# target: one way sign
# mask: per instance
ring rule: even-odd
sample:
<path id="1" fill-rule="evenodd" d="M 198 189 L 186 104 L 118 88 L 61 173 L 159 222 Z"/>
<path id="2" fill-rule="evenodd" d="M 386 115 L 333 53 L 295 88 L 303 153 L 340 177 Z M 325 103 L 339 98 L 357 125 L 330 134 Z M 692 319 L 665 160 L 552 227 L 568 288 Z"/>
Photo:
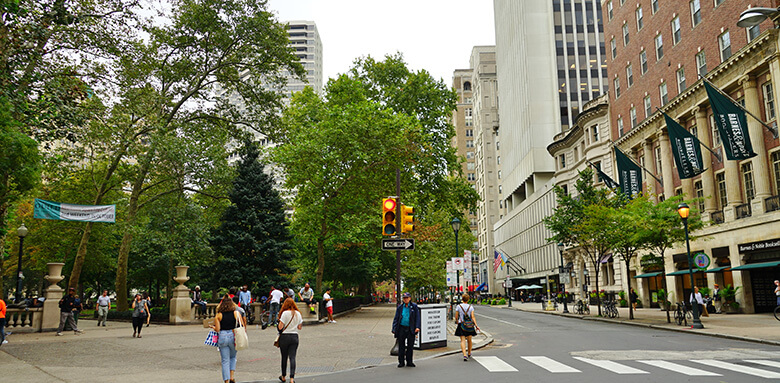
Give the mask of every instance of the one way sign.
<path id="1" fill-rule="evenodd" d="M 414 250 L 414 239 L 382 239 L 382 250 Z"/>

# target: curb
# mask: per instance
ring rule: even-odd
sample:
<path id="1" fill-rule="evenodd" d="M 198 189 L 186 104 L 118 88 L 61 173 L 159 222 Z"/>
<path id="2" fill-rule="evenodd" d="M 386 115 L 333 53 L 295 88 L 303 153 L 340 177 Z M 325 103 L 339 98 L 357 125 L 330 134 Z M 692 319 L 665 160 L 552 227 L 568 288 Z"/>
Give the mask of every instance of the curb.
<path id="1" fill-rule="evenodd" d="M 636 326 L 663 330 L 714 337 L 733 340 L 737 340 L 777 346 L 780 346 L 780 341 L 776 341 L 726 334 L 710 332 L 692 332 L 689 327 L 683 327 L 675 328 L 662 325 L 637 322 L 631 322 L 628 320 L 616 320 L 576 314 L 563 314 L 556 311 L 542 311 L 524 310 L 520 308 L 502 306 L 501 309 L 510 309 L 530 313 L 552 315 L 574 319 L 598 321 L 617 324 Z"/>

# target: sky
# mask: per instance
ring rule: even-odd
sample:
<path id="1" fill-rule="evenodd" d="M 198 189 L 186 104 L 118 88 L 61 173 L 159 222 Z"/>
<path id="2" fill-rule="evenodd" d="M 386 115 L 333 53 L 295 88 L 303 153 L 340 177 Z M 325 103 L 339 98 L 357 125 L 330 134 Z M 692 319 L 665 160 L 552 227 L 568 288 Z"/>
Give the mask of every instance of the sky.
<path id="1" fill-rule="evenodd" d="M 475 45 L 495 45 L 493 6 L 492 0 L 269 0 L 268 8 L 278 16 L 279 21 L 296 20 L 311 20 L 316 23 L 323 46 L 323 60 L 324 82 L 348 70 L 356 58 L 369 55 L 380 60 L 386 55 L 401 52 L 410 69 L 417 71 L 425 69 L 437 80 L 442 79 L 446 85 L 452 85 L 452 77 L 454 69 L 468 69 L 470 52 Z"/>

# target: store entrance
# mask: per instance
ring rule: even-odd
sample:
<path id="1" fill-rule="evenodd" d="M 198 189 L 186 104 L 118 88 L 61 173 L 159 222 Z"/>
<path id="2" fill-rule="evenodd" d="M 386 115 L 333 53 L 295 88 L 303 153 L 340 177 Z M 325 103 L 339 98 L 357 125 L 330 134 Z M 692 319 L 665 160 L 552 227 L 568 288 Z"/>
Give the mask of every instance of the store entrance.
<path id="1" fill-rule="evenodd" d="M 772 312 L 777 305 L 777 300 L 774 291 L 775 288 L 774 281 L 777 277 L 778 268 L 763 268 L 759 269 L 754 269 L 750 271 L 751 286 L 754 302 L 754 309 L 756 313 L 761 313 Z"/>

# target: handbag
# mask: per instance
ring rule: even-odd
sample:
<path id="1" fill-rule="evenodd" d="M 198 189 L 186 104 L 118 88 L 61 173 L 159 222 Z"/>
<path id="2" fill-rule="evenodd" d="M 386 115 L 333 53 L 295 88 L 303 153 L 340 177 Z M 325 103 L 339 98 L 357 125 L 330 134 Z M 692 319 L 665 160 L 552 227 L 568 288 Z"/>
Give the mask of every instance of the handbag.
<path id="1" fill-rule="evenodd" d="M 239 325 L 240 326 L 233 329 L 235 341 L 235 346 L 236 350 L 243 350 L 248 348 L 248 337 L 246 332 L 246 328 L 244 327 L 240 317 L 237 317 L 236 320 Z"/>
<path id="2" fill-rule="evenodd" d="M 219 334 L 215 331 L 211 330 L 208 334 L 206 339 L 204 343 L 205 345 L 217 347 L 218 345 Z"/>
<path id="3" fill-rule="evenodd" d="M 294 315 L 293 313 L 293 318 L 289 321 L 287 325 L 285 325 L 283 329 L 278 333 L 274 341 L 273 345 L 278 348 L 279 346 L 280 348 L 279 341 L 280 335 L 283 333 L 293 320 L 294 319 Z"/>

